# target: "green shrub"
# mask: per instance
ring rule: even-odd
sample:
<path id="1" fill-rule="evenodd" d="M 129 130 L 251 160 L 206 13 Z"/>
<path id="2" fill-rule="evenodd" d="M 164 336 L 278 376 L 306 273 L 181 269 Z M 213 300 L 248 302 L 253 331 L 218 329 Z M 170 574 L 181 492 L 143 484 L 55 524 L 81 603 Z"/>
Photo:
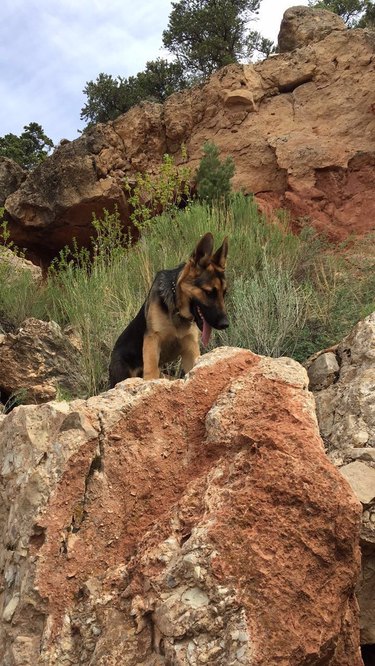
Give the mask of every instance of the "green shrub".
<path id="1" fill-rule="evenodd" d="M 219 149 L 214 143 L 206 142 L 203 147 L 203 156 L 196 174 L 197 193 L 200 200 L 212 205 L 227 205 L 231 191 L 231 179 L 235 172 L 235 166 L 232 158 L 228 156 L 223 162 L 219 158 Z"/>
<path id="2" fill-rule="evenodd" d="M 227 345 L 248 348 L 258 354 L 276 357 L 288 355 L 293 355 L 298 342 L 299 335 L 305 323 L 308 304 L 308 292 L 295 284 L 292 277 L 285 271 L 280 270 L 277 266 L 265 266 L 263 270 L 249 278 L 239 277 L 235 279 L 232 286 L 229 306 L 231 327 L 219 335 L 221 342 Z"/>
<path id="3" fill-rule="evenodd" d="M 132 208 L 130 219 L 135 227 L 140 230 L 158 214 L 176 209 L 184 199 L 189 200 L 191 174 L 190 169 L 185 165 L 177 167 L 172 156 L 165 154 L 158 174 L 154 175 L 137 173 L 134 182 L 125 179 L 125 189 L 128 193 L 128 201 Z M 186 160 L 186 149 L 182 145 L 181 152 L 182 159 Z"/>

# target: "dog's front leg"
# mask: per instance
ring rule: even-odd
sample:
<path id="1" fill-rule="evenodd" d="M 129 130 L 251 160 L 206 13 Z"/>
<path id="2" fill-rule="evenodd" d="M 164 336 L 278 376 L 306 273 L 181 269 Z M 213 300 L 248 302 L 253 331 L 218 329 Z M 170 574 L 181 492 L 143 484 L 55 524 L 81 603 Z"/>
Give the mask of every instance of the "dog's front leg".
<path id="1" fill-rule="evenodd" d="M 182 363 L 182 367 L 185 373 L 187 373 L 191 370 L 200 354 L 199 342 L 196 336 L 188 336 L 184 338 L 181 353 Z"/>
<path id="2" fill-rule="evenodd" d="M 160 376 L 159 368 L 160 348 L 160 343 L 158 335 L 154 333 L 150 334 L 145 334 L 143 344 L 143 377 L 145 380 L 158 379 Z"/>

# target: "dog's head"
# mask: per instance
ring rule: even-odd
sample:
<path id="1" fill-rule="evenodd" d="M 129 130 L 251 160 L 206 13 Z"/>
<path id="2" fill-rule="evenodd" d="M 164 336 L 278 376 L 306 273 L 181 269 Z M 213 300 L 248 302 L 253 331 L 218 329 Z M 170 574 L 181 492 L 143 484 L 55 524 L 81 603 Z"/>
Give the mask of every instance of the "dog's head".
<path id="1" fill-rule="evenodd" d="M 187 319 L 194 320 L 202 332 L 202 341 L 205 347 L 208 343 L 212 327 L 218 329 L 226 329 L 229 324 L 227 317 L 224 300 L 226 291 L 225 268 L 228 249 L 228 241 L 226 237 L 221 246 L 213 253 L 214 242 L 212 234 L 208 231 L 198 243 L 189 260 L 182 270 L 177 283 L 177 303 L 180 315 Z"/>

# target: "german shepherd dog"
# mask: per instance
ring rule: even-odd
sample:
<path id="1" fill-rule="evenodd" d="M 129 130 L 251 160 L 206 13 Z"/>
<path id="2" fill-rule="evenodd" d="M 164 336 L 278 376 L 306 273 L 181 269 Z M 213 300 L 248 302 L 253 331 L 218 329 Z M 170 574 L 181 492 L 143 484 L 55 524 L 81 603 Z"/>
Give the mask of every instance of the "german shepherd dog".
<path id="1" fill-rule="evenodd" d="M 111 388 L 126 378 L 140 376 L 147 380 L 159 378 L 160 374 L 159 368 L 181 356 L 183 373 L 187 373 L 193 366 L 200 354 L 199 341 L 199 329 L 202 333 L 202 342 L 204 346 L 208 344 L 212 327 L 219 330 L 227 328 L 229 324 L 225 310 L 224 297 L 226 292 L 225 269 L 228 247 L 228 242 L 226 237 L 220 248 L 213 253 L 214 240 L 211 233 L 206 233 L 198 243 L 189 260 L 173 269 L 161 271 L 157 273 L 147 298 L 138 313 L 118 338 L 112 351 L 109 369 L 109 383 Z"/>

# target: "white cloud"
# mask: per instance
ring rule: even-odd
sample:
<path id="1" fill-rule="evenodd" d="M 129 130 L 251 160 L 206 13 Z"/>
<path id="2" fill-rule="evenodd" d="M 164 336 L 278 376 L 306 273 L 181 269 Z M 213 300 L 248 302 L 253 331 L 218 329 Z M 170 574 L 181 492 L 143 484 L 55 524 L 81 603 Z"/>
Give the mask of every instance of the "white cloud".
<path id="1" fill-rule="evenodd" d="M 161 50 L 162 32 L 167 26 L 171 5 L 170 0 L 139 0 L 137 4 L 129 0 L 23 0 L 2 0 L 2 19 L 0 25 L 0 60 L 1 66 L 0 89 L 0 137 L 9 132 L 19 134 L 24 126 L 34 121 L 42 125 L 47 135 L 57 142 L 62 137 L 75 138 L 77 129 L 81 127 L 79 116 L 85 101 L 82 91 L 87 81 L 96 79 L 99 73 L 128 76 L 143 69 L 147 61 L 166 54 Z M 294 3 L 289 0 L 262 0 L 259 18 L 254 27 L 267 37 L 276 40 L 283 11 Z M 307 0 L 299 0 L 298 4 L 307 4 Z"/>
<path id="2" fill-rule="evenodd" d="M 262 0 L 260 8 L 259 19 L 256 25 L 256 29 L 264 36 L 276 42 L 281 22 L 285 10 L 292 6 L 299 5 L 307 5 L 309 0 L 296 0 L 294 3 L 289 0 Z"/>

